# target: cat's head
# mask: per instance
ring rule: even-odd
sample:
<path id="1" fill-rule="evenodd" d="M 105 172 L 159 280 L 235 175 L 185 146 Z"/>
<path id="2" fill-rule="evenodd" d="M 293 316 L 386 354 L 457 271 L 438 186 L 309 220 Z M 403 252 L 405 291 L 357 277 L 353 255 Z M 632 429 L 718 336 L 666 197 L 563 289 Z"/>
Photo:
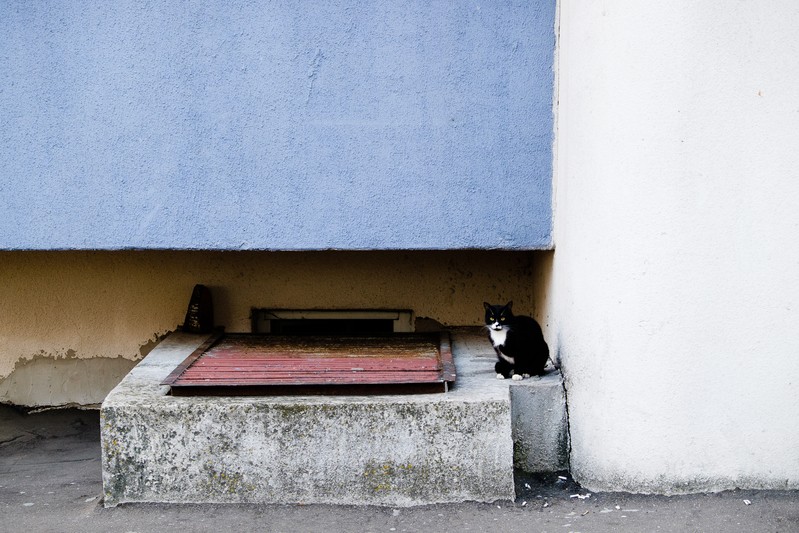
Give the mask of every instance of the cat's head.
<path id="1" fill-rule="evenodd" d="M 492 305 L 484 301 L 485 315 L 485 323 L 487 328 L 499 331 L 506 327 L 511 321 L 513 316 L 512 311 L 512 300 L 505 305 Z"/>

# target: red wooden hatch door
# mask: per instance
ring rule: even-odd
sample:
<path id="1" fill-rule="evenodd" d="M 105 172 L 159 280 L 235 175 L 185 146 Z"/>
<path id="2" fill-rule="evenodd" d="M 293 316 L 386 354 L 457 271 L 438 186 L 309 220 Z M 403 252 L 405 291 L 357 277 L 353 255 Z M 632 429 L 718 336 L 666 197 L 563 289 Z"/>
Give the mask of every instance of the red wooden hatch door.
<path id="1" fill-rule="evenodd" d="M 393 334 L 366 336 L 289 336 L 217 333 L 183 361 L 161 384 L 170 385 L 172 395 L 265 395 L 288 394 L 351 394 L 355 393 L 378 394 L 446 392 L 456 377 L 448 332 L 429 334 Z"/>

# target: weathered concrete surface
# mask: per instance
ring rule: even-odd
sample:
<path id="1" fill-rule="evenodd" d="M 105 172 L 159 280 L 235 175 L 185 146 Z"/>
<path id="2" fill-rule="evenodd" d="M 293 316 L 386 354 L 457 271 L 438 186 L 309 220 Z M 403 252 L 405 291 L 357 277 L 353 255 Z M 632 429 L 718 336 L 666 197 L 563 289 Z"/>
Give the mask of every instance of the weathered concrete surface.
<path id="1" fill-rule="evenodd" d="M 514 452 L 514 466 L 526 472 L 554 472 L 569 469 L 568 424 L 565 391 L 561 373 L 550 365 L 546 375 L 518 381 L 494 379 L 496 387 L 508 388 L 511 401 L 512 433 Z M 485 336 L 480 328 L 460 328 L 457 335 L 459 353 L 470 358 L 479 370 L 483 387 L 487 385 L 495 375 L 493 368 L 496 358 Z"/>
<path id="2" fill-rule="evenodd" d="M 234 502 L 371 504 L 401 506 L 443 502 L 512 500 L 514 496 L 510 401 L 507 383 L 494 379 L 490 348 L 481 336 L 455 330 L 452 341 L 459 382 L 448 394 L 345 397 L 171 397 L 159 382 L 205 338 L 178 332 L 169 336 L 114 389 L 102 405 L 101 424 L 105 504 L 111 506 L 126 502 Z"/>
<path id="3" fill-rule="evenodd" d="M 560 371 L 554 369 L 546 375 L 512 383 L 510 387 L 511 400 L 512 432 L 514 447 L 514 466 L 528 472 L 554 472 L 569 469 L 568 444 L 568 425 L 565 392 Z"/>
<path id="4" fill-rule="evenodd" d="M 516 502 L 448 504 L 402 508 L 368 506 L 223 504 L 134 504 L 103 508 L 100 459 L 99 412 L 68 409 L 23 415 L 7 406 L 0 406 L 0 532 L 52 532 L 99 533 L 131 531 L 169 533 L 217 533 L 221 531 L 274 531 L 311 533 L 408 531 L 413 532 L 496 531 L 507 533 L 570 531 L 626 533 L 700 531 L 734 533 L 799 531 L 799 491 L 741 491 L 673 497 L 633 495 L 622 493 L 595 493 L 584 500 L 570 496 L 587 493 L 569 479 L 563 480 L 556 475 L 519 475 L 516 480 L 517 494 Z"/>

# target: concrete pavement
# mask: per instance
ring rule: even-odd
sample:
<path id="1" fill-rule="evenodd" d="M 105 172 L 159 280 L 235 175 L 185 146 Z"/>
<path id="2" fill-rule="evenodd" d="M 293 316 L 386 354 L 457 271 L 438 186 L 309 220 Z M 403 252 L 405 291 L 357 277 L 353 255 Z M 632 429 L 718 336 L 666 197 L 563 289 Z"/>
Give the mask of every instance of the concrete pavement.
<path id="1" fill-rule="evenodd" d="M 560 479 L 557 474 L 537 476 L 517 475 L 517 500 L 486 504 L 470 503 L 401 508 L 364 506 L 224 504 L 220 505 L 129 504 L 107 509 L 102 507 L 99 428 L 99 412 L 69 409 L 25 415 L 10 407 L 0 406 L 0 532 L 199 532 L 250 531 L 285 532 L 341 531 L 366 532 L 418 531 L 587 532 L 627 531 L 780 532 L 799 531 L 799 491 L 759 491 L 743 490 L 673 497 L 636 495 L 621 493 L 589 494 L 569 479 Z"/>

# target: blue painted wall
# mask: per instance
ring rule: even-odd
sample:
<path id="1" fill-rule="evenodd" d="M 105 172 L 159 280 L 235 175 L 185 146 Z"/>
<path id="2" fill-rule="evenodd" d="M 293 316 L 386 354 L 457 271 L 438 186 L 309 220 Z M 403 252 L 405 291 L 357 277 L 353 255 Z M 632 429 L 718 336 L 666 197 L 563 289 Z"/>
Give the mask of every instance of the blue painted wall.
<path id="1" fill-rule="evenodd" d="M 499 2 L 222 1 L 58 1 L 1 1 L 0 11 L 0 248 L 5 249 L 363 249 L 548 248 L 551 244 L 552 114 L 555 0 Z"/>

